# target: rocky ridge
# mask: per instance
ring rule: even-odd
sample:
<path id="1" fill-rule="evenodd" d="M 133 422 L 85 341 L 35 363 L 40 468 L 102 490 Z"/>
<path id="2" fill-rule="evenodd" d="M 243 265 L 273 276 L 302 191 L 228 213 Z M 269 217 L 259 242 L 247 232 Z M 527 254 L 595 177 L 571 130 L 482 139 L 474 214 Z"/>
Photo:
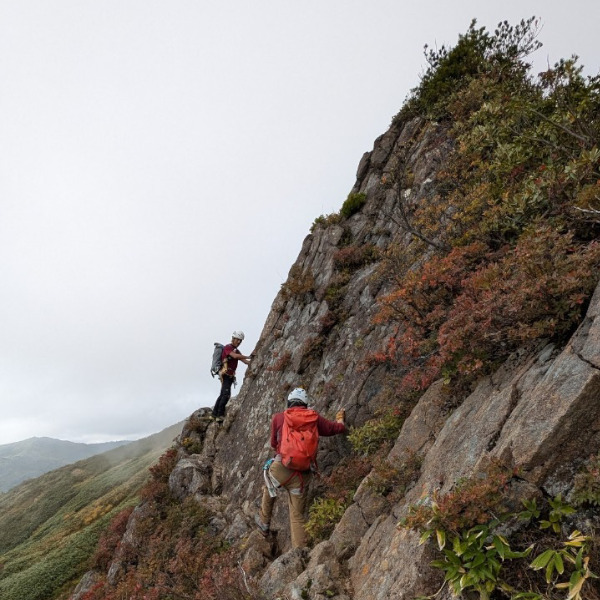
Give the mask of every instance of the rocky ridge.
<path id="1" fill-rule="evenodd" d="M 375 415 L 393 389 L 393 374 L 383 365 L 373 365 L 367 360 L 393 332 L 391 326 L 373 324 L 378 298 L 387 292 L 385 280 L 377 276 L 378 257 L 393 244 L 408 243 L 411 234 L 399 225 L 396 209 L 399 194 L 412 204 L 435 191 L 435 178 L 452 143 L 444 127 L 416 118 L 406 122 L 395 121 L 360 162 L 352 193 L 366 195 L 363 209 L 342 222 L 318 226 L 306 238 L 286 283 L 275 299 L 239 394 L 229 402 L 227 418 L 222 426 L 204 420 L 206 408 L 191 415 L 178 440 L 179 460 L 170 477 L 170 488 L 181 501 L 191 496 L 213 512 L 211 528 L 240 549 L 241 562 L 247 575 L 257 579 L 266 598 L 325 600 L 408 599 L 437 592 L 443 577 L 429 565 L 434 555 L 430 544 L 419 545 L 418 533 L 396 527 L 410 506 L 436 491 L 447 492 L 461 479 L 477 473 L 490 457 L 522 468 L 517 487 L 548 496 L 569 493 L 574 473 L 585 458 L 600 449 L 600 287 L 596 291 L 583 322 L 564 349 L 545 343 L 516 353 L 492 375 L 481 381 L 458 408 L 448 407 L 440 381 L 433 384 L 421 398 L 404 423 L 387 460 L 398 463 L 409 453 L 417 453 L 422 461 L 418 479 L 402 498 L 393 503 L 373 492 L 366 477 L 330 538 L 309 550 L 290 550 L 286 503 L 277 503 L 272 525 L 278 534 L 267 541 L 254 530 L 253 521 L 262 488 L 262 465 L 269 456 L 269 426 L 271 414 L 282 409 L 287 390 L 300 384 L 307 389 L 317 410 L 331 418 L 340 407 L 345 407 L 348 425 L 359 426 Z M 321 441 L 319 463 L 324 474 L 330 473 L 351 450 L 347 440 L 341 436 Z M 340 268 L 339 251 L 348 247 L 376 249 L 373 259 L 352 267 L 350 275 Z M 411 173 L 410 186 L 389 188 L 381 182 L 401 168 Z M 125 536 L 134 544 L 136 516 L 134 511 Z M 119 571 L 119 555 L 111 567 L 113 577 Z M 71 597 L 76 600 L 85 592 L 85 584 Z"/>

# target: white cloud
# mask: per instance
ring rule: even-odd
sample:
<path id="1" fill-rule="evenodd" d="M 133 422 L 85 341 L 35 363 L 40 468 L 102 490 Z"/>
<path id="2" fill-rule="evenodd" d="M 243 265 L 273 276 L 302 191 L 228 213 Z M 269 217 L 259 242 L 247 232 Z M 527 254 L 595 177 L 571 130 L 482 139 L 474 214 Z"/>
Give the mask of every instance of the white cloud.
<path id="1" fill-rule="evenodd" d="M 145 435 L 184 418 L 199 406 L 213 404 L 219 388 L 207 371 L 214 341 L 228 339 L 232 330 L 242 328 L 247 334 L 243 349 L 252 350 L 269 309 L 315 217 L 338 210 L 353 184 L 358 160 L 388 126 L 423 69 L 423 44 L 453 44 L 474 16 L 490 29 L 503 19 L 515 22 L 536 13 L 544 22 L 536 68 L 576 52 L 592 74 L 600 65 L 596 31 L 600 9 L 595 0 L 570 3 L 552 1 L 523 3 L 510 0 L 492 7 L 479 2 L 404 4 L 395 0 L 306 2 L 198 2 L 33 0 L 0 3 L 0 263 L 0 368 L 1 444 L 36 435 L 90 441 Z"/>

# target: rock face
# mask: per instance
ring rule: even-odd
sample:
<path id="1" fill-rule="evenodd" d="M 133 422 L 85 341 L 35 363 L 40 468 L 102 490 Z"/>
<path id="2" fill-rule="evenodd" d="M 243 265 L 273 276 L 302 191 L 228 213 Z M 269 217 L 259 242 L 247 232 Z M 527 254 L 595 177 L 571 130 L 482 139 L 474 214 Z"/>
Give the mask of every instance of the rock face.
<path id="1" fill-rule="evenodd" d="M 307 237 L 285 285 L 275 299 L 239 394 L 230 401 L 224 424 L 211 423 L 202 409 L 190 417 L 180 437 L 180 461 L 171 476 L 170 487 L 179 499 L 192 496 L 215 512 L 214 531 L 235 543 L 246 540 L 242 563 L 249 574 L 259 579 L 266 598 L 408 599 L 437 591 L 442 576 L 430 566 L 434 550 L 428 545 L 418 545 L 418 534 L 396 527 L 409 506 L 435 491 L 447 492 L 462 478 L 475 474 L 490 457 L 521 468 L 521 485 L 549 494 L 568 493 L 574 472 L 584 459 L 600 448 L 600 287 L 596 290 L 585 319 L 566 347 L 558 349 L 546 343 L 516 354 L 491 376 L 483 380 L 454 412 L 447 408 L 440 383 L 433 384 L 417 403 L 402 428 L 387 460 L 398 464 L 410 452 L 423 460 L 418 479 L 403 498 L 394 503 L 374 494 L 364 481 L 330 538 L 309 551 L 290 550 L 287 505 L 278 501 L 271 524 L 277 535 L 268 541 L 255 534 L 253 523 L 262 489 L 262 463 L 270 457 L 269 428 L 272 413 L 282 410 L 288 390 L 300 385 L 307 389 L 316 409 L 329 419 L 344 406 L 348 424 L 358 426 L 374 415 L 393 389 L 392 375 L 382 366 L 369 366 L 367 359 L 393 331 L 387 326 L 372 324 L 379 297 L 386 292 L 384 279 L 376 277 L 377 253 L 408 240 L 393 210 L 399 193 L 410 203 L 433 193 L 434 178 L 452 144 L 443 128 L 415 119 L 403 125 L 398 123 L 376 141 L 373 151 L 362 157 L 352 193 L 366 194 L 363 208 L 345 221 L 315 228 Z M 319 459 L 321 470 L 327 474 L 351 451 L 343 435 L 321 440 Z M 400 189 L 382 185 L 388 176 L 401 170 L 411 173 L 410 186 Z M 369 249 L 371 259 L 352 260 L 349 249 Z"/>
<path id="2" fill-rule="evenodd" d="M 597 331 L 599 327 L 600 285 L 592 300 L 586 319 L 565 349 L 560 352 L 548 345 L 535 353 L 518 357 L 482 383 L 452 415 L 444 419 L 442 405 L 435 396 L 435 386 L 425 394 L 403 427 L 389 457 L 398 457 L 409 448 L 424 453 L 421 475 L 416 485 L 390 513 L 372 524 L 363 536 L 357 537 L 358 549 L 350 561 L 350 570 L 356 599 L 412 598 L 425 593 L 433 593 L 440 576 L 425 572 L 430 557 L 426 557 L 422 546 L 418 546 L 416 536 L 395 526 L 399 516 L 420 497 L 435 490 L 447 491 L 461 478 L 473 474 L 487 457 L 499 457 L 522 468 L 522 476 L 529 485 L 538 487 L 550 494 L 568 491 L 575 467 L 591 452 L 597 451 L 600 444 L 600 371 L 598 367 Z M 364 502 L 358 493 L 357 504 Z"/>

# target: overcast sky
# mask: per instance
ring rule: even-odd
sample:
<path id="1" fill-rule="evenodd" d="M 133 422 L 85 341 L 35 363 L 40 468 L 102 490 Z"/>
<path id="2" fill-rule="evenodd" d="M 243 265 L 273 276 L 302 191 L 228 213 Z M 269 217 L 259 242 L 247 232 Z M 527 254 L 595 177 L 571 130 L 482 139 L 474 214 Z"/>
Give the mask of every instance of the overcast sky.
<path id="1" fill-rule="evenodd" d="M 208 375 L 213 341 L 228 341 L 234 328 L 247 333 L 241 350 L 249 354 L 257 340 L 273 300 L 316 216 L 338 211 L 353 184 L 360 157 L 386 129 L 424 70 L 423 45 L 453 45 L 474 17 L 491 31 L 499 21 L 539 16 L 544 24 L 539 38 L 545 46 L 533 58 L 538 68 L 577 53 L 589 74 L 599 73 L 599 0 L 407 2 L 387 0 L 169 0 L 0 0 L 0 445 L 39 435 L 85 442 L 140 438 L 183 419 L 200 406 L 212 406 L 220 386 Z"/>

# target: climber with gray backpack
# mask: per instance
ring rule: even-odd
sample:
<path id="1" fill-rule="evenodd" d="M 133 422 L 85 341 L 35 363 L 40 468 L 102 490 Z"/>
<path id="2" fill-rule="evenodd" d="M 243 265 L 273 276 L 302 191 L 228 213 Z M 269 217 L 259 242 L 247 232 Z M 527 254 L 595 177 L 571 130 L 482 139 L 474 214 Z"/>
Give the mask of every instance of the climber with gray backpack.
<path id="1" fill-rule="evenodd" d="M 225 414 L 225 407 L 231 396 L 231 388 L 236 382 L 235 374 L 239 360 L 246 364 L 250 364 L 251 356 L 246 356 L 237 351 L 245 336 L 242 331 L 233 331 L 231 343 L 224 345 L 217 343 L 215 345 L 211 369 L 211 374 L 214 378 L 217 374 L 221 382 L 221 390 L 212 411 L 212 417 L 219 422 L 223 421 Z"/>

